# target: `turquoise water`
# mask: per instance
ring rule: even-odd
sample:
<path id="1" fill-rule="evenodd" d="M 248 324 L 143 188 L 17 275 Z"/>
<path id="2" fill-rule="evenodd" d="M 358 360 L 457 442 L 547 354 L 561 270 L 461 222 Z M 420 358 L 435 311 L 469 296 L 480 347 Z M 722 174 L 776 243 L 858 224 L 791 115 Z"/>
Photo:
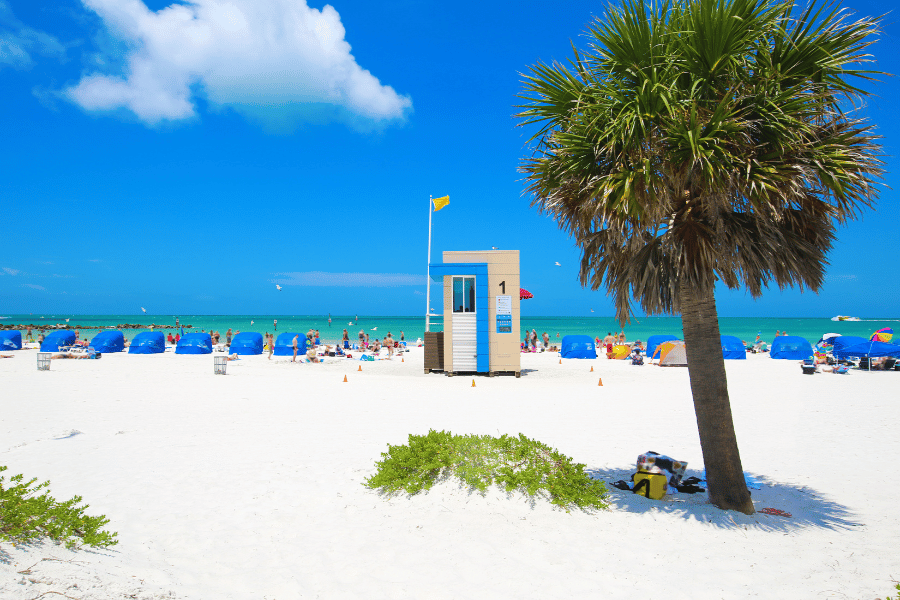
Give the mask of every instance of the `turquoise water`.
<path id="1" fill-rule="evenodd" d="M 223 336 L 229 327 L 236 331 L 274 332 L 273 320 L 278 319 L 277 332 L 305 332 L 311 328 L 318 329 L 323 342 L 337 341 L 346 327 L 353 340 L 361 329 L 373 338 L 382 338 L 389 330 L 397 340 L 402 330 L 408 341 L 424 336 L 424 317 L 370 316 L 332 315 L 332 324 L 328 325 L 328 315 L 273 315 L 263 316 L 241 315 L 179 315 L 180 324 L 194 326 L 184 331 L 218 330 Z M 803 337 L 814 343 L 826 332 L 867 337 L 874 331 L 886 327 L 900 326 L 900 318 L 876 318 L 855 322 L 836 322 L 821 318 L 754 318 L 720 317 L 720 330 L 723 335 L 733 335 L 749 342 L 759 333 L 765 341 L 771 342 L 776 330 Z M 171 315 L 0 315 L 0 325 L 33 325 L 37 327 L 48 327 L 58 323 L 71 326 L 112 327 L 122 324 L 139 324 L 145 327 L 126 331 L 127 338 L 151 325 L 175 327 L 175 317 Z M 609 332 L 622 331 L 613 317 L 556 317 L 522 316 L 521 331 L 534 329 L 540 334 L 546 331 L 553 340 L 572 333 L 603 337 Z M 628 340 L 645 339 L 654 334 L 670 334 L 682 337 L 681 319 L 677 317 L 644 317 L 633 321 L 623 329 Z M 432 331 L 441 331 L 441 320 L 433 317 Z M 97 331 L 86 330 L 83 337 L 92 337 Z"/>

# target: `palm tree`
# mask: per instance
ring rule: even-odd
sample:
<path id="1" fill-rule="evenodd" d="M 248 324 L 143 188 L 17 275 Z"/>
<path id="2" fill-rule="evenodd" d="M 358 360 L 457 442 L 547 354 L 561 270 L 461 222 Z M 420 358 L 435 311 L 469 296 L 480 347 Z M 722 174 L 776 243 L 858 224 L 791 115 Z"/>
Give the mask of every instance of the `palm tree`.
<path id="1" fill-rule="evenodd" d="M 640 0 L 626 0 L 589 26 L 587 51 L 576 54 L 569 64 L 537 64 L 525 77 L 519 125 L 536 126 L 531 155 L 520 165 L 538 209 L 555 218 L 583 250 L 579 280 L 595 290 L 605 285 L 613 297 L 620 322 L 628 322 L 634 299 L 647 314 L 681 313 L 692 392 L 711 502 L 722 509 L 755 512 L 743 475 L 729 402 L 714 293 L 717 281 L 731 288 L 746 287 L 754 298 L 771 284 L 819 290 L 837 225 L 856 217 L 877 198 L 877 181 L 882 173 L 876 134 L 854 111 L 867 92 L 852 84 L 878 75 L 863 68 L 880 19 L 852 20 L 830 0 L 796 13 L 792 0 L 682 0 L 646 5 Z"/>

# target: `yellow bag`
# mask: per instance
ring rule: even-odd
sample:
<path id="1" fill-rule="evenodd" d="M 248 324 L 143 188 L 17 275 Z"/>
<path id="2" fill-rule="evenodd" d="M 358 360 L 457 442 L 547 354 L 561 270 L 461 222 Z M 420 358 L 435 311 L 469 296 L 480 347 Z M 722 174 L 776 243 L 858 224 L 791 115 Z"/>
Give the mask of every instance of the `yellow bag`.
<path id="1" fill-rule="evenodd" d="M 632 478 L 634 483 L 633 492 L 636 494 L 643 495 L 650 499 L 660 499 L 664 497 L 667 492 L 667 476 L 662 473 L 651 473 L 640 469 Z"/>

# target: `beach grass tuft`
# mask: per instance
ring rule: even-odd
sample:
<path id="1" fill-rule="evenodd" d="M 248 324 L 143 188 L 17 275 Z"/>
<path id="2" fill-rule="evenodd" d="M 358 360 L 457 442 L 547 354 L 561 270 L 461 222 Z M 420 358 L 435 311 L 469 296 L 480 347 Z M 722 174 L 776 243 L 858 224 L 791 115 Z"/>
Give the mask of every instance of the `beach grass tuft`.
<path id="1" fill-rule="evenodd" d="M 520 433 L 519 436 L 455 435 L 448 431 L 431 430 L 425 435 L 410 434 L 406 445 L 388 445 L 388 450 L 376 464 L 377 472 L 363 483 L 371 489 L 379 489 L 390 495 L 403 491 L 411 495 L 430 489 L 439 480 L 452 475 L 473 489 L 484 492 L 494 483 L 509 492 L 519 491 L 533 497 L 543 497 L 562 508 L 597 509 L 606 508 L 607 489 L 602 482 L 592 479 L 584 470 L 585 465 L 576 463 L 555 449 Z"/>
<path id="2" fill-rule="evenodd" d="M 5 477 L 0 474 L 0 540 L 16 543 L 24 543 L 37 538 L 46 537 L 65 544 L 70 549 L 82 545 L 97 547 L 108 547 L 117 544 L 117 534 L 100 529 L 110 521 L 103 515 L 92 517 L 83 513 L 90 505 L 79 505 L 83 499 L 78 495 L 67 501 L 58 502 L 45 491 L 50 481 L 36 484 L 36 477 L 26 482 L 22 473 L 11 477 L 6 485 Z M 0 473 L 8 469 L 0 465 Z"/>

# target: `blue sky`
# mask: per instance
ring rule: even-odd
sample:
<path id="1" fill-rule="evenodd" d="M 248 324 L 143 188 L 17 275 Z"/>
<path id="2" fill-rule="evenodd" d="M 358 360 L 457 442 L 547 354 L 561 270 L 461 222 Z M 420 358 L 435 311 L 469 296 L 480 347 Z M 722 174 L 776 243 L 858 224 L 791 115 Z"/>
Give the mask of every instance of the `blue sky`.
<path id="1" fill-rule="evenodd" d="M 602 11 L 602 2 L 488 2 L 477 6 L 430 2 L 337 0 L 332 6 L 295 0 L 170 1 L 132 0 L 0 0 L 0 132 L 0 194 L 5 234 L 0 263 L 0 313 L 132 314 L 143 306 L 154 314 L 424 314 L 428 197 L 450 194 L 451 205 L 434 215 L 433 251 L 499 248 L 521 250 L 522 282 L 536 296 L 522 306 L 529 315 L 612 315 L 605 291 L 582 290 L 577 281 L 579 252 L 551 220 L 531 208 L 516 167 L 525 153 L 526 134 L 512 117 L 524 70 L 538 61 L 568 60 L 587 23 Z M 885 138 L 887 185 L 875 210 L 840 230 L 826 284 L 819 294 L 771 290 L 756 302 L 742 291 L 717 294 L 722 316 L 898 316 L 898 264 L 900 133 L 897 116 L 898 77 L 878 82 L 865 110 Z M 900 74 L 900 31 L 896 15 L 889 15 L 874 52 L 879 70 Z M 844 4 L 861 15 L 880 14 L 885 4 L 858 0 Z"/>

